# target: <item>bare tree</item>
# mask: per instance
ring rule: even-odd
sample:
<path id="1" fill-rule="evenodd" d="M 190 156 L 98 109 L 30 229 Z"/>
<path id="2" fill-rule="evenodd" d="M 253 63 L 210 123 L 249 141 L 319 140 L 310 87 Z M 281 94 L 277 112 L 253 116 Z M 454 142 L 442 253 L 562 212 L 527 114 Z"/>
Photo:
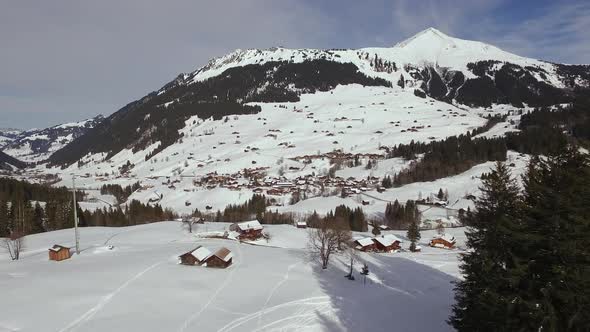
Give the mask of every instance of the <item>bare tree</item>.
<path id="1" fill-rule="evenodd" d="M 436 230 L 438 235 L 441 235 L 445 233 L 445 229 L 442 221 L 437 223 Z"/>
<path id="2" fill-rule="evenodd" d="M 197 224 L 197 219 L 193 217 L 183 217 L 182 220 L 182 224 L 189 232 L 190 234 L 191 232 L 192 234 L 194 226 L 196 228 L 195 224 Z"/>
<path id="3" fill-rule="evenodd" d="M 20 257 L 20 253 L 23 248 L 24 250 L 24 233 L 19 231 L 12 231 L 9 237 L 3 238 L 0 245 L 8 252 L 12 260 L 18 260 Z"/>
<path id="4" fill-rule="evenodd" d="M 309 228 L 309 241 L 308 245 L 311 253 L 319 259 L 323 269 L 327 268 L 332 254 L 341 249 L 342 249 L 344 243 L 347 243 L 351 238 L 351 234 L 350 230 L 339 225 L 342 224 L 331 220 L 321 219 L 318 223 L 317 228 Z"/>

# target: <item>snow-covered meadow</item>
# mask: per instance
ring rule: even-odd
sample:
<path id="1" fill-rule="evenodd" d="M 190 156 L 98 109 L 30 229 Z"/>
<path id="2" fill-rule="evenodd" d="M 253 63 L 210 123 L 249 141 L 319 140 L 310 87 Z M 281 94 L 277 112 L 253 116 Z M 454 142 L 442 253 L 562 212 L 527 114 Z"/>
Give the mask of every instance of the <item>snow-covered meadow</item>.
<path id="1" fill-rule="evenodd" d="M 445 322 L 453 302 L 452 282 L 458 279 L 458 254 L 462 251 L 428 248 L 426 244 L 432 235 L 432 231 L 422 232 L 422 253 L 361 254 L 355 269 L 356 281 L 344 279 L 347 258 L 337 256 L 328 270 L 323 271 L 308 255 L 306 230 L 287 225 L 265 226 L 272 239 L 254 245 L 228 240 L 202 238 L 184 231 L 178 222 L 163 222 L 123 228 L 81 228 L 81 253 L 61 262 L 48 261 L 47 250 L 53 244 L 73 245 L 73 233 L 71 229 L 27 236 L 26 249 L 20 261 L 9 261 L 6 255 L 0 256 L 0 283 L 5 301 L 0 302 L 0 331 L 314 331 L 397 331 L 450 330 Z M 202 245 L 214 250 L 222 246 L 230 249 L 234 255 L 234 264 L 225 270 L 178 264 L 177 256 L 198 246 Z M 207 223 L 198 227 L 196 234 L 227 229 L 229 225 L 222 223 Z M 370 274 L 365 286 L 358 271 L 362 262 L 368 263 Z M 457 238 L 460 249 L 464 241 L 463 229 L 448 229 Z M 393 232 L 402 238 L 404 232 Z"/>

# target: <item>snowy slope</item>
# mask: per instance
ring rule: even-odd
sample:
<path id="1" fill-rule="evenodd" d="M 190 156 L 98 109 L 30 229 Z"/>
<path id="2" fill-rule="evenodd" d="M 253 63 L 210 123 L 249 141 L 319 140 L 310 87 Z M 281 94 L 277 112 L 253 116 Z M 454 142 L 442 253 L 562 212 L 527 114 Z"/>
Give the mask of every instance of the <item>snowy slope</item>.
<path id="1" fill-rule="evenodd" d="M 43 129 L 32 129 L 20 132 L 4 145 L 4 152 L 14 157 L 27 162 L 36 162 L 45 160 L 54 152 L 60 149 L 78 137 L 82 136 L 88 130 L 92 128 L 102 121 L 103 117 L 100 115 L 91 119 L 58 125 Z"/>
<path id="2" fill-rule="evenodd" d="M 11 331 L 192 331 L 369 331 L 397 330 L 401 331 L 420 330 L 451 331 L 445 322 L 453 302 L 452 282 L 455 278 L 458 250 L 451 251 L 427 248 L 420 254 L 361 254 L 359 262 L 367 262 L 371 272 L 365 286 L 355 265 L 357 281 L 349 281 L 342 277 L 345 273 L 344 257 L 337 257 L 328 270 L 323 271 L 308 259 L 303 243 L 305 230 L 270 226 L 266 230 L 279 239 L 274 244 L 286 244 L 281 248 L 253 246 L 225 240 L 201 239 L 182 231 L 178 222 L 165 222 L 124 228 L 81 228 L 81 254 L 63 262 L 48 261 L 47 248 L 56 243 L 71 245 L 73 230 L 64 230 L 26 237 L 27 248 L 20 261 L 10 262 L 5 255 L 0 256 L 0 281 L 5 297 L 12 300 L 0 302 L 0 329 Z M 198 245 L 214 249 L 225 246 L 233 252 L 235 264 L 224 270 L 177 265 L 177 256 Z M 227 229 L 228 224 L 206 224 L 200 228 Z M 453 234 L 462 242 L 462 229 L 455 229 Z M 429 238 L 431 234 L 423 234 L 423 238 Z"/>

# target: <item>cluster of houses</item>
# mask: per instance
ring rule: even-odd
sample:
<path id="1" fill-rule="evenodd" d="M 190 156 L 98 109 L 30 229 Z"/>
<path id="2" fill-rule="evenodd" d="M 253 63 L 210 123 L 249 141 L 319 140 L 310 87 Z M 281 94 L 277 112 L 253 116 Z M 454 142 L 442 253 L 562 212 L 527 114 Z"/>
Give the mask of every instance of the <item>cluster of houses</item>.
<path id="1" fill-rule="evenodd" d="M 355 249 L 365 252 L 381 252 L 385 253 L 394 252 L 397 250 L 401 249 L 401 245 L 403 241 L 393 234 L 386 234 L 373 237 L 369 237 L 359 238 L 354 241 Z M 441 235 L 437 235 L 430 240 L 429 245 L 434 248 L 451 249 L 455 249 L 456 239 L 451 234 L 442 234 Z M 420 251 L 420 247 L 416 248 Z"/>
<path id="2" fill-rule="evenodd" d="M 359 238 L 354 241 L 355 249 L 365 252 L 382 252 L 386 253 L 393 252 L 397 250 L 401 249 L 401 244 L 403 241 L 393 234 L 387 234 L 383 235 L 372 237 Z"/>
<path id="3" fill-rule="evenodd" d="M 179 263 L 183 265 L 188 265 L 193 266 L 195 265 L 208 267 L 213 268 L 226 268 L 230 266 L 233 262 L 233 253 L 228 249 L 224 247 L 220 248 L 216 251 L 212 253 L 207 247 L 199 246 L 194 249 L 179 256 Z"/>

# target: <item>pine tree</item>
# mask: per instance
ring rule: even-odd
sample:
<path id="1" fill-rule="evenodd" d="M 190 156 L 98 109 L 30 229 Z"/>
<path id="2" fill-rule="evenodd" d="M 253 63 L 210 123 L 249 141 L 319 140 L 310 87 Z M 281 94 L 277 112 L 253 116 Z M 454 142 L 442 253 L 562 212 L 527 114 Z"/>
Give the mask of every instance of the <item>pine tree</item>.
<path id="1" fill-rule="evenodd" d="M 39 203 L 38 202 L 35 204 L 31 225 L 31 232 L 32 234 L 44 232 L 45 230 L 43 226 L 44 213 L 43 209 Z"/>
<path id="2" fill-rule="evenodd" d="M 475 203 L 476 212 L 467 212 L 464 222 L 468 227 L 466 234 L 467 239 L 466 244 L 469 249 L 462 257 L 461 269 L 465 278 L 457 283 L 455 290 L 456 303 L 453 307 L 453 312 L 449 321 L 451 325 L 459 331 L 498 331 L 511 330 L 504 327 L 512 323 L 508 321 L 508 313 L 515 290 L 507 270 L 516 266 L 514 249 L 518 244 L 519 238 L 515 235 L 519 227 L 519 218 L 522 206 L 519 194 L 519 188 L 505 164 L 498 162 L 494 170 L 482 181 L 481 196 Z"/>
<path id="3" fill-rule="evenodd" d="M 416 250 L 416 243 L 421 237 L 419 230 L 418 224 L 418 220 L 414 219 L 413 219 L 410 224 L 407 232 L 407 236 L 411 243 L 410 244 L 410 251 L 415 252 Z"/>
<path id="4" fill-rule="evenodd" d="M 521 243 L 521 268 L 513 270 L 513 275 L 519 277 L 518 292 L 514 300 L 514 308 L 511 318 L 525 328 L 533 330 L 564 331 L 580 331 L 587 330 L 590 323 L 590 207 L 590 163 L 587 156 L 580 154 L 576 148 L 570 148 L 546 160 L 535 159 L 530 163 L 525 183 L 525 196 L 524 227 L 523 234 L 527 235 Z"/>
<path id="5" fill-rule="evenodd" d="M 0 237 L 4 237 L 8 236 L 8 227 L 9 209 L 6 201 L 0 201 Z"/>

